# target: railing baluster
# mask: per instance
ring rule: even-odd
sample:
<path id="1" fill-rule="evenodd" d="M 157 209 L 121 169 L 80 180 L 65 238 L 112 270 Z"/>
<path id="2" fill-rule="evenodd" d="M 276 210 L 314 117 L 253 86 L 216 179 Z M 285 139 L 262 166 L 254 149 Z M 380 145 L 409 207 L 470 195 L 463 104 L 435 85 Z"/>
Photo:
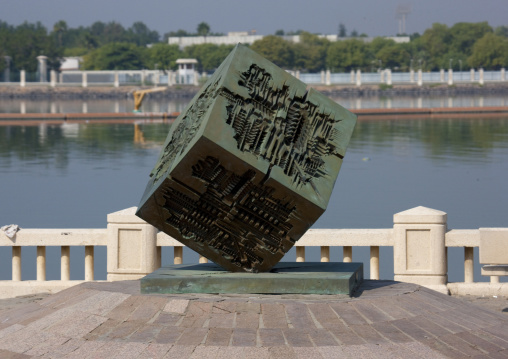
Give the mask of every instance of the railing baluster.
<path id="1" fill-rule="evenodd" d="M 37 246 L 37 281 L 46 281 L 46 247 L 44 246 Z"/>
<path id="2" fill-rule="evenodd" d="M 21 281 L 22 276 L 21 275 L 21 246 L 13 246 L 12 249 L 12 280 L 15 281 Z"/>
<path id="3" fill-rule="evenodd" d="M 493 284 L 499 284 L 500 282 L 499 276 L 495 276 L 494 275 L 490 276 L 490 283 Z"/>
<path id="4" fill-rule="evenodd" d="M 329 262 L 330 260 L 330 247 L 328 246 L 321 246 L 321 262 Z"/>
<path id="5" fill-rule="evenodd" d="M 94 279 L 94 246 L 85 246 L 85 281 L 93 281 Z"/>
<path id="6" fill-rule="evenodd" d="M 208 259 L 205 257 L 200 255 L 199 258 L 199 263 L 208 263 Z"/>
<path id="7" fill-rule="evenodd" d="M 70 279 L 70 246 L 61 246 L 61 280 L 64 281 L 69 281 Z"/>
<path id="8" fill-rule="evenodd" d="M 303 246 L 297 246 L 296 249 L 296 262 L 305 262 L 305 247 Z"/>
<path id="9" fill-rule="evenodd" d="M 379 246 L 371 246 L 370 249 L 370 279 L 373 280 L 379 280 L 380 276 L 379 271 Z"/>
<path id="10" fill-rule="evenodd" d="M 473 283 L 474 281 L 474 248 L 472 247 L 464 247 L 464 274 L 465 272 L 464 281 L 466 283 Z"/>
<path id="11" fill-rule="evenodd" d="M 182 264 L 183 262 L 183 247 L 181 246 L 175 246 L 174 249 L 174 264 Z"/>
<path id="12" fill-rule="evenodd" d="M 352 262 L 353 251 L 352 246 L 344 246 L 343 249 L 343 262 L 350 263 L 348 262 Z"/>

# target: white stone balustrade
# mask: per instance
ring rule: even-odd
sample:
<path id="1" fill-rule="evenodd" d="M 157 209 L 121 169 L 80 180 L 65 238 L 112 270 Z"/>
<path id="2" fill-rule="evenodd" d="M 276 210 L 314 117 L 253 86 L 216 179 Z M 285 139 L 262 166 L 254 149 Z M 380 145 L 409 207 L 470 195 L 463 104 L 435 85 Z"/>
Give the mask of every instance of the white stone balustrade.
<path id="1" fill-rule="evenodd" d="M 447 230 L 446 213 L 423 207 L 418 207 L 395 214 L 393 227 L 385 229 L 310 229 L 296 244 L 296 262 L 305 262 L 305 247 L 320 247 L 322 262 L 338 261 L 330 255 L 330 247 L 342 247 L 344 262 L 353 262 L 353 247 L 370 247 L 370 279 L 380 279 L 380 247 L 393 247 L 395 280 L 415 283 L 443 292 L 450 292 L 455 294 L 490 295 L 508 295 L 508 283 L 499 283 L 499 275 L 508 275 L 508 228 L 455 229 Z M 70 280 L 70 247 L 79 246 L 85 248 L 85 281 L 94 281 L 94 249 L 98 246 L 107 246 L 107 277 L 109 281 L 138 279 L 152 272 L 161 266 L 161 247 L 174 247 L 174 264 L 182 264 L 184 245 L 135 216 L 135 206 L 107 215 L 108 225 L 106 229 L 22 229 L 11 239 L 0 231 L 0 250 L 12 247 L 12 279 L 0 281 L 0 298 L 43 292 L 55 292 L 84 281 Z M 449 247 L 464 247 L 464 282 L 452 283 L 447 282 L 447 251 Z M 46 281 L 46 249 L 50 246 L 61 247 L 61 280 Z M 22 259 L 22 247 L 37 247 L 36 281 L 22 281 L 21 263 Z M 480 263 L 493 265 L 483 267 L 482 274 L 490 276 L 491 281 L 474 283 L 474 247 L 480 247 Z M 200 255 L 199 262 L 205 264 L 208 260 Z"/>

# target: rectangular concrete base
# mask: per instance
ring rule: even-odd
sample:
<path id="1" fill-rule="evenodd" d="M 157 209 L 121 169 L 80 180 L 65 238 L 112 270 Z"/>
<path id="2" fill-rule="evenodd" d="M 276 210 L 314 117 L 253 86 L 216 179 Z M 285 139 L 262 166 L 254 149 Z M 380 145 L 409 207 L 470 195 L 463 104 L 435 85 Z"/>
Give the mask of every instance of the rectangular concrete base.
<path id="1" fill-rule="evenodd" d="M 152 293 L 203 293 L 266 294 L 345 294 L 350 295 L 363 280 L 363 263 L 338 263 L 304 262 L 300 263 L 288 262 L 279 262 L 270 272 L 260 273 L 236 273 L 230 272 L 213 263 L 185 265 L 174 265 L 163 267 L 141 279 L 141 293 L 147 294 Z"/>

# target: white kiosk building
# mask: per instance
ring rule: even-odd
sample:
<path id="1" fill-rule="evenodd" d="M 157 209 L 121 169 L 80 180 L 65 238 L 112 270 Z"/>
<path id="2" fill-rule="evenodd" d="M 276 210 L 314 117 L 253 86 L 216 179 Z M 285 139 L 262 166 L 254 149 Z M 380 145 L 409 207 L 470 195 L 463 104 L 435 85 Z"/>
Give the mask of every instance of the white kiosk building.
<path id="1" fill-rule="evenodd" d="M 198 85 L 198 73 L 196 70 L 196 66 L 198 62 L 196 59 L 177 59 L 176 62 L 178 66 L 177 77 L 176 82 L 179 84 Z"/>

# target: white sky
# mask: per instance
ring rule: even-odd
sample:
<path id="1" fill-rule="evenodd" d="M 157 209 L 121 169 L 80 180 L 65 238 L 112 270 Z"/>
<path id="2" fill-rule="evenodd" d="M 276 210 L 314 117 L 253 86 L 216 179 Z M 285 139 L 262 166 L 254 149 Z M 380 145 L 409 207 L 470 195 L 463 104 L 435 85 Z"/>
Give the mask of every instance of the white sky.
<path id="1" fill-rule="evenodd" d="M 344 23 L 349 33 L 353 29 L 371 36 L 390 36 L 398 33 L 398 23 L 395 17 L 396 9 L 399 4 L 411 6 L 412 10 L 407 18 L 406 33 L 422 32 L 436 22 L 444 23 L 450 26 L 458 22 L 473 22 L 488 21 L 491 26 L 508 25 L 508 0 L 254 0 L 103 0 L 0 0 L 0 20 L 16 26 L 24 21 L 33 22 L 40 21 L 50 29 L 58 20 L 65 20 L 69 27 L 88 26 L 97 21 L 118 21 L 126 28 L 136 21 L 143 21 L 150 29 L 157 30 L 160 34 L 181 29 L 191 32 L 195 31 L 198 23 L 204 21 L 210 24 L 212 32 L 245 31 L 255 29 L 262 35 L 272 34 L 279 29 L 287 31 L 300 29 L 316 33 L 334 34 L 338 33 L 338 23 Z"/>

